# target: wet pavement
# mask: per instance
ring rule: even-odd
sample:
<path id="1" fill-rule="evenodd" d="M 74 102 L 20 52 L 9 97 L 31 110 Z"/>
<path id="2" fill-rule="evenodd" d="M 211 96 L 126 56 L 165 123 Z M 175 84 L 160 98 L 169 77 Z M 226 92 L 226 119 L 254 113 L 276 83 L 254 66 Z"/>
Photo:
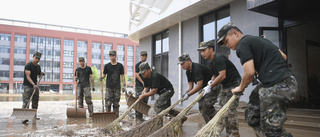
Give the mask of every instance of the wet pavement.
<path id="1" fill-rule="evenodd" d="M 103 135 L 99 131 L 100 126 L 105 128 L 106 124 L 93 124 L 92 119 L 90 118 L 78 118 L 68 119 L 66 115 L 66 111 L 68 107 L 74 107 L 74 100 L 50 101 L 40 101 L 38 110 L 37 114 L 40 120 L 31 120 L 26 124 L 22 124 L 20 119 L 10 117 L 13 111 L 13 108 L 21 108 L 22 104 L 22 101 L 17 101 L 13 100 L 18 97 L 14 97 L 14 98 L 8 101 L 4 101 L 4 100 L 0 102 L 0 136 L 99 136 Z M 201 127 L 205 125 L 203 119 L 199 114 L 197 110 L 192 110 L 187 121 L 183 124 L 182 129 L 182 137 L 194 136 Z M 134 126 L 135 126 L 134 114 L 132 109 L 132 113 L 124 119 L 122 123 L 123 129 L 128 130 Z M 93 100 L 95 112 L 101 112 L 101 100 Z M 127 108 L 125 100 L 121 100 L 120 110 L 120 114 L 124 112 Z M 147 120 L 156 114 L 155 113 L 152 107 L 149 112 L 150 116 L 148 117 L 143 117 Z M 87 114 L 88 117 L 88 111 Z"/>
<path id="2" fill-rule="evenodd" d="M 39 101 L 39 107 L 37 113 L 40 120 L 32 120 L 27 123 L 29 124 L 22 124 L 20 119 L 10 117 L 13 111 L 13 108 L 21 108 L 22 104 L 22 101 L 0 101 L 0 136 L 104 136 L 99 131 L 100 128 L 106 126 L 106 124 L 93 124 L 92 119 L 90 118 L 80 118 L 68 119 L 66 115 L 66 111 L 68 107 L 74 107 L 74 100 L 67 99 L 60 101 Z M 199 129 L 205 125 L 205 123 L 202 117 L 197 109 L 193 109 L 188 114 L 188 119 L 182 126 L 182 130 L 181 137 L 191 137 L 195 135 Z M 128 130 L 134 126 L 135 126 L 134 111 L 133 111 L 122 121 L 122 125 L 124 130 Z M 245 123 L 239 123 L 240 131 L 240 135 L 246 137 L 255 137 L 253 130 Z M 93 100 L 94 106 L 94 112 L 101 112 L 101 100 Z M 128 108 L 124 99 L 120 103 L 120 114 L 124 112 Z M 148 117 L 143 117 L 147 120 L 156 114 L 155 113 L 152 107 L 149 112 L 150 116 Z M 299 136 L 304 131 L 294 131 L 290 129 L 286 131 L 292 132 Z M 225 131 L 221 132 L 221 136 L 225 136 Z M 88 111 L 87 114 L 88 117 Z"/>

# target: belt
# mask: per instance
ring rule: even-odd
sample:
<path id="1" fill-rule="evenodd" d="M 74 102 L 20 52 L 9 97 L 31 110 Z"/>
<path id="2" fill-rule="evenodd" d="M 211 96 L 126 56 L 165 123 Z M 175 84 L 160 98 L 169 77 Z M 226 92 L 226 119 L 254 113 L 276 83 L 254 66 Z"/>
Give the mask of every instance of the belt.
<path id="1" fill-rule="evenodd" d="M 172 89 L 167 89 L 165 88 L 161 90 L 157 93 L 160 95 L 166 92 L 166 91 L 171 92 Z"/>

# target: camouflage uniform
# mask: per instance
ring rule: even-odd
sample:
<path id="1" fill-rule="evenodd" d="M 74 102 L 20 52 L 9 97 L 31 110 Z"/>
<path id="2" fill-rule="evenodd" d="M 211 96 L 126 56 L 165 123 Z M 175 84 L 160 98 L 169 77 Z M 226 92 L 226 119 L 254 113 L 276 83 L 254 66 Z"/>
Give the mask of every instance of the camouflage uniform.
<path id="1" fill-rule="evenodd" d="M 23 99 L 23 104 L 22 108 L 26 108 L 27 105 L 29 101 L 34 90 L 33 88 L 28 86 L 24 86 L 24 91 L 22 99 Z M 33 96 L 32 101 L 32 109 L 38 109 L 39 93 L 39 88 L 37 88 Z"/>
<path id="2" fill-rule="evenodd" d="M 83 87 L 79 86 L 77 93 L 78 93 L 78 102 L 79 108 L 83 108 L 84 107 L 83 104 L 83 97 L 85 97 L 86 104 L 88 105 L 88 109 L 89 113 L 92 113 L 93 110 L 89 107 L 93 104 L 92 101 L 91 92 L 91 88 L 89 87 Z"/>
<path id="3" fill-rule="evenodd" d="M 290 76 L 271 87 L 265 88 L 261 86 L 261 84 L 257 85 L 255 89 L 252 92 L 250 96 L 250 101 L 245 111 L 245 118 L 249 126 L 253 127 L 257 137 L 258 136 L 282 137 L 291 136 L 286 132 L 283 126 L 286 120 L 286 111 L 290 102 L 294 101 L 297 91 L 298 85 L 294 76 Z"/>
<path id="4" fill-rule="evenodd" d="M 159 94 L 159 98 L 156 101 L 154 105 L 154 109 L 157 114 L 158 114 L 162 111 L 171 106 L 171 97 L 173 96 L 174 92 L 174 90 L 172 89 L 166 89 L 166 90 L 161 92 L 161 94 Z M 180 112 L 173 109 L 169 111 L 169 114 L 173 116 L 177 116 L 179 113 Z"/>
<path id="5" fill-rule="evenodd" d="M 34 65 L 33 62 L 28 62 L 30 63 L 27 63 L 24 69 L 24 75 L 23 84 L 24 90 L 22 98 L 23 99 L 23 103 L 22 108 L 26 108 L 27 105 L 33 93 L 34 89 L 34 85 L 28 81 L 27 76 L 25 72 L 26 71 L 30 71 L 30 77 L 33 82 L 33 84 L 37 84 L 37 80 L 38 76 L 42 73 L 40 65 Z M 39 87 L 38 87 L 35 92 L 32 99 L 32 108 L 34 109 L 38 109 L 39 95 Z M 32 56 L 40 59 L 42 54 L 41 52 L 37 52 L 36 53 Z"/>
<path id="6" fill-rule="evenodd" d="M 207 94 L 202 98 L 198 101 L 199 105 L 199 109 L 206 123 L 208 123 L 215 115 L 217 113 L 214 107 L 214 105 L 217 101 L 217 98 L 221 90 L 221 86 L 220 84 L 216 86 L 211 88 L 211 92 Z"/>
<path id="7" fill-rule="evenodd" d="M 226 116 L 223 118 L 223 122 L 225 125 L 227 135 L 226 136 L 234 137 L 238 137 L 240 136 L 239 131 L 238 119 L 237 114 L 237 108 L 239 104 L 239 100 L 240 96 L 238 96 L 238 97 L 230 107 L 228 111 Z M 219 104 L 221 107 L 225 105 L 233 95 L 231 91 L 231 90 L 239 85 L 240 84 L 236 84 L 236 85 L 230 87 L 222 88 L 221 92 L 220 92 L 219 97 L 220 101 Z M 222 129 L 222 126 L 221 127 Z"/>
<path id="8" fill-rule="evenodd" d="M 120 94 L 120 90 L 119 88 L 111 89 L 110 88 L 106 88 L 105 99 L 106 107 L 105 105 L 106 109 L 106 112 L 111 112 L 111 105 L 113 105 L 113 111 L 116 112 L 117 115 L 119 115 L 119 109 L 120 105 L 119 105 L 121 93 Z"/>

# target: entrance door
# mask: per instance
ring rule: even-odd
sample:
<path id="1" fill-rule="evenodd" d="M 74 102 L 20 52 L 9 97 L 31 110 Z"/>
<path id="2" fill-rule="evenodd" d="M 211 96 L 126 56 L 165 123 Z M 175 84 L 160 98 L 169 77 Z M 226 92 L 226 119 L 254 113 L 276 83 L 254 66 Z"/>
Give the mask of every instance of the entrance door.
<path id="1" fill-rule="evenodd" d="M 319 103 L 320 95 L 320 60 L 319 62 L 320 56 L 320 43 L 308 40 L 306 43 L 307 49 L 307 69 L 308 91 L 308 95 L 307 104 L 310 105 L 311 108 L 320 109 L 320 101 Z"/>
<path id="2" fill-rule="evenodd" d="M 320 109 L 320 84 L 319 80 L 320 74 L 320 60 L 319 62 L 320 54 L 320 44 L 319 35 L 320 25 L 320 21 L 314 21 L 312 22 L 302 23 L 294 26 L 290 26 L 286 27 L 286 35 L 288 64 L 290 69 L 295 77 L 298 83 L 298 92 L 296 97 L 299 101 L 290 105 L 292 107 L 308 109 Z"/>

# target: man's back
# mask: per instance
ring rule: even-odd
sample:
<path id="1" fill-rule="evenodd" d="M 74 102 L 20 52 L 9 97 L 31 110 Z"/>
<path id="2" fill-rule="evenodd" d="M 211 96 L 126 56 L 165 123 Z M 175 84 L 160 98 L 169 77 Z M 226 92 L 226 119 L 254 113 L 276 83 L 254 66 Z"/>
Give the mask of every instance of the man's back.
<path id="1" fill-rule="evenodd" d="M 259 73 L 259 80 L 263 83 L 262 86 L 264 87 L 268 87 L 272 86 L 287 77 L 291 75 L 291 71 L 289 70 L 283 57 L 279 51 L 279 50 L 273 43 L 266 39 L 259 37 L 254 36 L 246 35 L 240 41 L 236 50 L 237 55 L 240 59 L 241 63 L 243 64 L 253 58 L 255 70 Z"/>

